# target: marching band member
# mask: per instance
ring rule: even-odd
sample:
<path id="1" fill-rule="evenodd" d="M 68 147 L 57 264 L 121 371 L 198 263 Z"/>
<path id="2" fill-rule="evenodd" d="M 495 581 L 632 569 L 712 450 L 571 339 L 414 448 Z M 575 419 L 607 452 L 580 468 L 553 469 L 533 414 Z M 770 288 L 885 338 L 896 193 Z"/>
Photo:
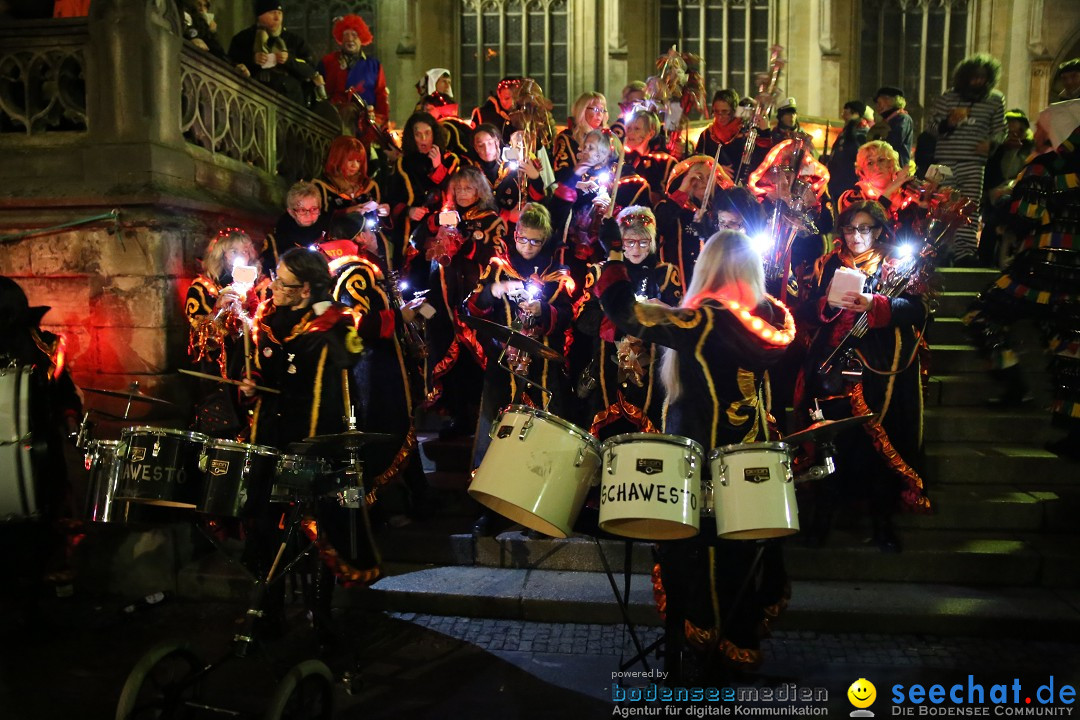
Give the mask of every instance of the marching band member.
<path id="1" fill-rule="evenodd" d="M 509 114 L 514 110 L 516 92 L 522 81 L 521 76 L 508 76 L 501 79 L 498 84 L 495 92 L 488 97 L 484 104 L 474 109 L 471 118 L 472 126 L 476 128 L 483 124 L 492 125 L 500 130 L 503 143 L 508 143 L 515 128 Z"/>
<path id="2" fill-rule="evenodd" d="M 339 210 L 360 211 L 369 211 L 375 209 L 364 207 L 371 203 L 378 204 L 381 200 L 381 192 L 376 182 L 367 175 L 368 152 L 362 141 L 350 136 L 339 136 L 331 143 L 325 165 L 323 178 L 313 181 L 319 192 L 323 212 L 332 213 Z"/>
<path id="3" fill-rule="evenodd" d="M 638 109 L 632 113 L 625 129 L 625 163 L 634 169 L 637 174 L 645 178 L 649 184 L 650 192 L 650 203 L 655 205 L 664 195 L 668 178 L 676 160 L 665 152 L 652 152 L 650 148 L 661 127 L 660 120 L 653 111 Z"/>
<path id="4" fill-rule="evenodd" d="M 605 128 L 588 132 L 578 153 L 576 165 L 559 170 L 556 175 L 557 184 L 552 202 L 555 232 L 562 238 L 559 253 L 560 262 L 568 267 L 576 287 L 582 288 L 588 265 L 603 260 L 603 251 L 599 242 L 600 221 L 612 202 L 617 209 L 634 205 L 650 205 L 648 182 L 624 163 L 617 187 L 614 186 L 621 143 Z"/>
<path id="5" fill-rule="evenodd" d="M 325 231 L 330 219 L 330 213 L 322 211 L 322 195 L 319 189 L 314 183 L 307 181 L 299 181 L 291 186 L 286 195 L 286 212 L 280 216 L 273 231 L 267 234 L 266 244 L 261 256 L 261 263 L 264 274 L 269 275 L 277 265 L 281 254 L 292 248 L 309 246 L 325 239 Z"/>
<path id="6" fill-rule="evenodd" d="M 579 153 L 588 133 L 602 128 L 606 129 L 608 118 L 607 102 L 605 96 L 598 92 L 587 92 L 578 97 L 572 107 L 569 125 L 554 138 L 552 168 L 557 174 L 561 169 L 574 167 L 579 162 Z"/>
<path id="7" fill-rule="evenodd" d="M 334 280 L 332 299 L 353 309 L 358 319 L 356 332 L 364 347 L 359 360 L 352 368 L 353 390 L 351 397 L 355 407 L 358 430 L 391 433 L 402 438 L 401 443 L 374 445 L 364 448 L 369 505 L 392 524 L 404 523 L 427 487 L 418 454 L 413 410 L 423 398 L 418 394 L 421 369 L 416 364 L 406 324 L 413 320 L 416 304 L 400 305 L 397 294 L 385 272 L 375 233 L 366 228 L 363 218 L 350 214 L 334 218 L 330 228 L 331 242 L 318 247 L 325 253 L 338 243 L 352 250 L 341 254 L 331 252 L 329 267 Z"/>
<path id="8" fill-rule="evenodd" d="M 593 292 L 603 266 L 594 264 L 587 276 L 582 302 L 575 321 L 577 328 L 592 339 L 592 361 L 587 371 L 597 384 L 599 406 L 594 402 L 589 423 L 592 433 L 601 439 L 625 432 L 646 432 L 659 431 L 664 400 L 663 388 L 658 378 L 659 352 L 656 346 L 619 330 L 604 316 L 599 297 Z M 638 301 L 655 300 L 669 306 L 676 306 L 683 295 L 676 267 L 659 261 L 656 251 L 656 220 L 651 210 L 640 205 L 622 209 L 617 218 L 604 220 L 604 234 L 619 234 L 622 244 L 626 269 Z"/>
<path id="9" fill-rule="evenodd" d="M 909 288 L 893 297 L 875 291 L 895 260 L 892 229 L 883 207 L 875 202 L 862 202 L 850 206 L 837 218 L 842 240 L 836 251 L 818 260 L 812 282 L 804 291 L 797 311 L 801 322 L 816 330 L 795 393 L 796 420 L 808 424 L 815 400 L 829 421 L 875 412 L 878 416 L 863 427 L 837 436 L 836 473 L 821 483 L 809 530 L 811 543 L 823 541 L 832 516 L 841 497 L 867 500 L 873 525 L 873 541 L 884 552 L 899 552 L 900 544 L 890 519 L 900 502 L 916 511 L 930 508 L 921 475 L 922 431 L 922 396 L 919 349 L 929 310 L 924 288 Z M 861 291 L 848 291 L 838 298 L 830 296 L 831 283 L 839 268 L 859 270 L 866 276 Z M 862 316 L 869 328 L 860 339 L 849 338 L 849 333 Z"/>
<path id="10" fill-rule="evenodd" d="M 253 283 L 242 298 L 232 287 L 234 266 L 258 266 L 258 255 L 249 236 L 237 227 L 220 231 L 211 241 L 202 260 L 203 271 L 193 280 L 186 293 L 185 314 L 189 323 L 188 355 L 200 371 L 226 377 L 238 377 L 244 366 L 244 325 L 255 312 L 258 305 L 257 283 Z M 234 439 L 248 430 L 247 414 L 239 406 L 233 389 L 219 383 L 200 380 L 191 428 L 216 438 Z"/>
<path id="11" fill-rule="evenodd" d="M 919 207 L 919 191 L 911 192 L 913 178 L 906 169 L 899 164 L 899 155 L 893 147 L 883 140 L 876 140 L 865 143 L 859 148 L 856 158 L 856 173 L 859 178 L 854 188 L 841 195 L 837 202 L 838 211 L 842 213 L 849 207 L 865 201 L 875 201 L 883 207 L 890 219 L 890 224 L 895 232 L 912 229 L 926 212 Z"/>
<path id="12" fill-rule="evenodd" d="M 522 332 L 546 346 L 562 352 L 565 332 L 571 321 L 571 303 L 574 287 L 566 268 L 558 264 L 553 248 L 551 217 L 546 208 L 538 204 L 529 204 L 522 211 L 511 246 L 506 254 L 492 259 L 468 301 L 469 312 Z M 518 354 L 518 371 L 535 383 L 531 385 L 509 372 L 498 363 L 502 347 L 489 340 L 482 340 L 487 358 L 473 466 L 479 465 L 487 448 L 489 428 L 499 410 L 508 403 L 524 402 L 556 414 L 562 414 L 565 394 L 562 368 L 547 359 L 531 358 L 526 362 Z M 545 388 L 551 392 L 541 392 L 537 386 Z"/>
<path id="13" fill-rule="evenodd" d="M 706 212 L 698 222 L 695 216 L 702 203 L 713 163 L 713 159 L 704 155 L 696 155 L 682 161 L 672 169 L 667 186 L 667 194 L 655 207 L 660 261 L 674 265 L 678 270 L 678 276 L 684 292 L 690 283 L 698 256 L 707 238 L 718 230 L 716 212 Z M 718 169 L 716 183 L 720 184 L 725 181 L 730 185 L 730 180 Z"/>
<path id="14" fill-rule="evenodd" d="M 442 135 L 446 138 L 446 150 L 453 153 L 463 160 L 471 150 L 471 144 L 473 129 L 470 122 L 458 117 L 458 104 L 450 95 L 442 93 L 434 93 L 422 97 L 417 106 L 416 111 L 429 114 L 437 120 L 442 131 Z"/>
<path id="15" fill-rule="evenodd" d="M 742 119 L 737 116 L 736 109 L 740 105 L 738 93 L 730 89 L 721 89 L 714 94 L 711 107 L 714 121 L 699 136 L 695 149 L 695 155 L 705 155 L 711 158 L 716 157 L 717 147 L 721 145 L 719 163 L 729 177 L 734 177 L 744 151 L 748 128 L 744 127 Z M 762 117 L 759 122 L 759 133 L 757 137 L 750 165 L 750 170 L 755 169 L 772 145 L 772 141 L 767 118 Z"/>
<path id="16" fill-rule="evenodd" d="M 712 236 L 701 251 L 694 278 L 677 309 L 637 301 L 621 247 L 615 246 L 595 288 L 605 312 L 619 331 L 668 348 L 660 367 L 668 405 L 663 432 L 695 439 L 707 452 L 724 445 L 766 440 L 766 369 L 779 359 L 796 332 L 788 310 L 765 294 L 761 259 L 745 234 L 724 230 Z M 787 591 L 780 546 L 773 543 L 762 545 L 761 580 L 736 604 L 740 583 L 754 568 L 758 546 L 755 542 L 720 540 L 706 528 L 694 539 L 660 543 L 660 578 L 666 598 L 668 667 L 678 680 L 680 650 L 685 640 L 705 657 L 736 666 L 752 667 L 761 662 L 759 643 L 770 621 L 786 601 Z"/>
<path id="17" fill-rule="evenodd" d="M 443 195 L 449 178 L 459 167 L 459 157 L 442 149 L 445 143 L 439 124 L 431 115 L 424 113 L 414 113 L 407 121 L 403 132 L 402 155 L 397 161 L 391 189 L 388 193 L 392 207 L 392 216 L 402 218 L 397 225 L 403 234 L 395 239 L 395 246 L 403 248 L 410 238 L 414 227 L 431 213 L 442 207 Z"/>
<path id="18" fill-rule="evenodd" d="M 515 222 L 522 202 L 519 172 L 524 174 L 527 199 L 530 203 L 544 201 L 547 194 L 540 172 L 540 164 L 537 158 L 524 158 L 520 157 L 516 160 L 504 159 L 503 146 L 498 130 L 492 125 L 483 124 L 476 128 L 473 135 L 473 151 L 470 156 L 471 162 L 482 171 L 493 191 L 500 214 L 509 229 Z"/>

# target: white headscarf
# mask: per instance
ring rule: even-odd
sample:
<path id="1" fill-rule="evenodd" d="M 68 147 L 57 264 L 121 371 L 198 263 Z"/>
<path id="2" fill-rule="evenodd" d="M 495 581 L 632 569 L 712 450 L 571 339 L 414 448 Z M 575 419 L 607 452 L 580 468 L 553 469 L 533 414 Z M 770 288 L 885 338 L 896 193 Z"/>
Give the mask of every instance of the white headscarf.
<path id="1" fill-rule="evenodd" d="M 1039 113 L 1037 124 L 1046 131 L 1055 151 L 1080 125 L 1080 98 L 1051 104 L 1051 105 Z"/>
<path id="2" fill-rule="evenodd" d="M 445 75 L 450 75 L 450 70 L 443 68 L 433 68 L 426 71 L 424 79 L 421 80 L 421 83 L 426 83 L 426 92 L 422 95 L 430 95 L 436 93 L 437 84 L 439 79 Z"/>

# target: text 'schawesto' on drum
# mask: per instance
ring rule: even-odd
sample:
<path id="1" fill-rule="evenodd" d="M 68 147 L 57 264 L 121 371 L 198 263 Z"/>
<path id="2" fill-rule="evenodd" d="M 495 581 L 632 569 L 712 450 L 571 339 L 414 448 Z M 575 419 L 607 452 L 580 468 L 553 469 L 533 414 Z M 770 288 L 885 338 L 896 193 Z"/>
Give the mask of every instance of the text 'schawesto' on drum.
<path id="1" fill-rule="evenodd" d="M 712 451 L 709 458 L 712 481 L 712 497 L 718 537 L 737 540 L 749 540 L 781 537 L 799 532 L 798 515 L 789 446 L 781 442 L 762 442 L 723 446 Z"/>
<path id="2" fill-rule="evenodd" d="M 690 439 L 677 436 L 651 433 L 630 433 L 611 438 L 604 443 L 599 516 L 599 528 L 612 534 L 644 540 L 675 540 L 696 536 L 699 531 L 701 508 L 701 476 L 704 454 L 701 445 Z"/>
<path id="3" fill-rule="evenodd" d="M 209 438 L 203 434 L 165 428 L 141 426 L 123 429 L 117 453 L 121 463 L 117 493 L 118 499 L 167 507 L 196 508 L 202 501 L 202 480 L 198 464 L 203 444 Z"/>
<path id="4" fill-rule="evenodd" d="M 569 535 L 600 467 L 600 444 L 594 437 L 580 428 L 547 412 L 523 405 L 511 405 L 504 409 L 491 427 L 492 442 L 475 474 L 468 492 L 477 501 L 496 512 L 526 527 L 554 537 L 564 538 Z"/>
<path id="5" fill-rule="evenodd" d="M 249 516 L 269 500 L 276 467 L 280 456 L 279 451 L 269 447 L 216 439 L 206 441 L 199 459 L 199 466 L 202 471 L 204 488 L 202 500 L 197 509 L 201 513 L 219 516 L 236 517 Z"/>

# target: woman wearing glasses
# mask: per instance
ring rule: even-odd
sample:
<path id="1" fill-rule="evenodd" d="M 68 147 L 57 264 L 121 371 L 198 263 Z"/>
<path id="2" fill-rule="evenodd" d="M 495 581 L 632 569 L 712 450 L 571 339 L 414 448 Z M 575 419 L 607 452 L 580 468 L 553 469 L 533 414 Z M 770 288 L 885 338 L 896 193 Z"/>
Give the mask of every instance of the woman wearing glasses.
<path id="1" fill-rule="evenodd" d="M 273 231 L 267 234 L 266 246 L 260 258 L 264 274 L 269 275 L 275 268 L 281 255 L 288 250 L 295 247 L 308 247 L 325 239 L 325 233 L 329 224 L 330 213 L 323 213 L 320 189 L 311 181 L 299 181 L 290 187 L 287 193 L 285 203 L 285 211 L 279 218 Z"/>
<path id="2" fill-rule="evenodd" d="M 504 256 L 496 256 L 486 267 L 478 285 L 468 299 L 469 313 L 512 328 L 561 354 L 565 339 L 565 333 L 571 322 L 573 283 L 566 269 L 554 259 L 551 216 L 544 206 L 533 203 L 523 209 L 511 244 Z M 491 339 L 480 337 L 487 357 L 473 466 L 479 466 L 489 442 L 488 431 L 499 409 L 508 404 L 524 402 L 558 415 L 565 414 L 565 379 L 562 365 L 540 357 L 530 357 L 526 367 L 517 371 L 534 382 L 531 386 L 499 365 L 502 346 Z M 541 392 L 536 385 L 544 387 L 551 392 Z"/>
<path id="3" fill-rule="evenodd" d="M 570 121 L 567 128 L 562 131 L 555 137 L 553 149 L 553 169 L 556 173 L 563 168 L 574 167 L 578 161 L 578 153 L 585 140 L 585 136 L 591 131 L 607 127 L 608 123 L 607 101 L 604 95 L 598 92 L 585 92 L 575 101 L 572 107 Z"/>
<path id="4" fill-rule="evenodd" d="M 591 432 L 602 439 L 626 432 L 659 432 L 665 393 L 657 375 L 661 351 L 656 346 L 619 330 L 605 317 L 594 287 L 602 268 L 594 264 L 586 278 L 583 300 L 575 320 L 576 329 L 592 341 L 592 356 L 583 373 L 571 372 L 577 380 L 576 390 L 579 397 L 586 393 L 591 385 L 597 386 L 588 396 L 588 418 L 582 427 L 591 427 Z M 651 210 L 641 206 L 631 206 L 621 211 L 616 219 L 605 220 L 604 234 L 621 238 L 626 270 L 638 301 L 657 301 L 671 307 L 677 306 L 683 294 L 675 266 L 659 261 L 656 251 L 656 220 Z"/>
<path id="5" fill-rule="evenodd" d="M 836 472 L 816 486 L 809 521 L 803 525 L 811 543 L 823 542 L 842 499 L 867 505 L 872 522 L 871 541 L 884 552 L 899 552 L 900 544 L 890 519 L 900 505 L 925 512 L 929 507 L 921 474 L 922 434 L 921 346 L 928 315 L 928 303 L 923 289 L 913 288 L 892 298 L 874 291 L 903 251 L 893 246 L 893 232 L 884 208 L 876 202 L 860 202 L 845 209 L 838 218 L 841 241 L 834 252 L 818 260 L 813 279 L 805 288 L 797 311 L 801 322 L 814 333 L 795 399 L 797 424 L 809 424 L 815 401 L 829 421 L 875 412 L 875 420 L 837 436 Z M 859 271 L 866 277 L 861 288 L 840 293 L 831 293 L 834 277 L 841 268 Z M 850 331 L 862 315 L 869 329 L 858 339 L 849 338 Z"/>

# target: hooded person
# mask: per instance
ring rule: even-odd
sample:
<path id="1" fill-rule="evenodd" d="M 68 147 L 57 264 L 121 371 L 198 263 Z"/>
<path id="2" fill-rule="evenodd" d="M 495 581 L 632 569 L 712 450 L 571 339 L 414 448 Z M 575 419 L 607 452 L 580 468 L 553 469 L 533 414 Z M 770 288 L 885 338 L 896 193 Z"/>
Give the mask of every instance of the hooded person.
<path id="1" fill-rule="evenodd" d="M 948 183 L 974 202 L 981 202 L 984 174 L 988 159 L 1003 139 L 1006 127 L 1004 97 L 995 87 L 1001 68 L 1000 62 L 988 54 L 976 54 L 962 60 L 954 69 L 952 88 L 935 100 L 927 116 L 926 126 L 936 138 L 933 162 L 949 167 L 954 174 Z M 978 263 L 979 224 L 974 222 L 958 230 L 954 246 L 953 264 L 957 266 L 972 266 Z"/>
<path id="2" fill-rule="evenodd" d="M 416 86 L 418 93 L 421 97 L 432 95 L 437 93 L 451 98 L 453 97 L 452 86 L 451 82 L 452 78 L 450 71 L 445 68 L 431 68 L 425 72 L 424 76 L 417 82 Z"/>
<path id="3" fill-rule="evenodd" d="M 228 53 L 234 63 L 244 65 L 254 79 L 301 105 L 307 105 L 316 94 L 316 88 L 324 85 L 323 77 L 316 70 L 312 53 L 303 37 L 284 28 L 284 14 L 281 0 L 254 0 L 255 24 L 239 32 L 232 38 Z"/>
<path id="4" fill-rule="evenodd" d="M 332 103 L 339 108 L 351 105 L 354 92 L 370 108 L 374 109 L 376 118 L 380 124 L 385 126 L 389 118 L 389 98 L 384 70 L 379 60 L 368 56 L 363 49 L 375 40 L 365 21 L 357 15 L 350 14 L 343 17 L 334 24 L 333 31 L 334 40 L 339 44 L 339 49 L 326 55 L 320 60 L 318 69 L 326 79 L 327 92 Z"/>

